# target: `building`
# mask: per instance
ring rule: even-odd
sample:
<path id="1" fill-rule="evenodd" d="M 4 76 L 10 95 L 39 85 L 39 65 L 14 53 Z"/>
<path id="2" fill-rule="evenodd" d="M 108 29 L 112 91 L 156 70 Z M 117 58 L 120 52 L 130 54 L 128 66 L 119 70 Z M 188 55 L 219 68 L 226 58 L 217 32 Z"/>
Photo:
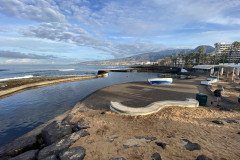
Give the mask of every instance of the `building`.
<path id="1" fill-rule="evenodd" d="M 235 51 L 232 44 L 227 44 L 224 42 L 218 43 L 218 46 L 214 46 L 216 47 L 215 50 L 216 50 L 215 54 L 219 56 L 219 57 L 223 55 L 224 54 L 228 55 L 227 56 L 228 63 L 229 62 L 239 62 L 240 60 L 240 47 Z"/>

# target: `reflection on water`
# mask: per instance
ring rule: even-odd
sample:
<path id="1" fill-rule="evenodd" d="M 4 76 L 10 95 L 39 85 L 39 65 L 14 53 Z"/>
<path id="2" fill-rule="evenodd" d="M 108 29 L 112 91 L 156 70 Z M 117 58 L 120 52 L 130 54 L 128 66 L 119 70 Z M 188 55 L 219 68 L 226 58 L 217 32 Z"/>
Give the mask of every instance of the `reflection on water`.
<path id="1" fill-rule="evenodd" d="M 75 104 L 80 100 L 97 90 L 111 85 L 129 82 L 138 81 L 145 81 L 149 78 L 157 77 L 157 74 L 153 73 L 122 73 L 114 72 L 109 74 L 109 77 L 82 81 L 72 82 L 46 87 L 25 91 L 20 93 L 0 100 L 0 145 L 5 144 L 26 133 L 47 121 L 68 110 L 74 107 Z"/>

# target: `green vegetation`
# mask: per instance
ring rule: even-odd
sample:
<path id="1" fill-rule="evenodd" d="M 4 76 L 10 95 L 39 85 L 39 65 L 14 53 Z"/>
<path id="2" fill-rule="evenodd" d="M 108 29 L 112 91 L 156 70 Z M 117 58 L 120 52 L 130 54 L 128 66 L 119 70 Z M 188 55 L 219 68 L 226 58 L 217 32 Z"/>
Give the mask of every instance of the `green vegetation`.
<path id="1" fill-rule="evenodd" d="M 240 42 L 236 41 L 232 43 L 232 44 L 229 49 L 224 50 L 222 54 L 221 55 L 217 55 L 216 53 L 218 48 L 219 48 L 219 43 L 216 43 L 214 44 L 215 48 L 215 52 L 210 53 L 206 53 L 206 49 L 205 46 L 200 46 L 196 48 L 196 49 L 189 53 L 180 53 L 175 56 L 174 55 L 170 55 L 170 56 L 163 59 L 159 59 L 158 61 L 158 65 L 172 66 L 177 67 L 181 67 L 190 68 L 195 65 L 199 65 L 203 64 L 208 65 L 213 65 L 221 63 L 228 63 L 229 61 L 229 57 L 232 57 L 232 62 L 235 63 L 239 62 L 239 58 L 237 59 L 236 57 L 238 56 L 239 57 L 240 55 L 237 54 L 239 54 Z"/>

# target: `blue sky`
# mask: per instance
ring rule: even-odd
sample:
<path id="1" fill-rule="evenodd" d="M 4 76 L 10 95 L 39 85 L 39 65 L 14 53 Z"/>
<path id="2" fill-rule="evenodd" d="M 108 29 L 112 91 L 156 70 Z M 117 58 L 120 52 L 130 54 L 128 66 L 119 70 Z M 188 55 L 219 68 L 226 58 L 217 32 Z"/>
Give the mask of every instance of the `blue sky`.
<path id="1" fill-rule="evenodd" d="M 47 0 L 0 0 L 0 64 L 64 64 L 88 61 L 102 60 L 125 57 L 143 53 L 175 48 L 194 48 L 200 45 L 213 45 L 217 42 L 222 42 L 231 43 L 234 41 L 240 41 L 240 0 L 146 0 Z"/>

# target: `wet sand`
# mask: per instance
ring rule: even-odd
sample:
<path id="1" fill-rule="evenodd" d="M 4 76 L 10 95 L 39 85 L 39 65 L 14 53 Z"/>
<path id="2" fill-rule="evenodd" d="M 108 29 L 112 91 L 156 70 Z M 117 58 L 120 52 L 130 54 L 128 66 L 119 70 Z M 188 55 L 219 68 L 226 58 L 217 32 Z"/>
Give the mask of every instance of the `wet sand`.
<path id="1" fill-rule="evenodd" d="M 200 85 L 200 81 L 206 79 L 203 77 L 189 80 L 179 80 L 170 85 L 158 86 L 152 86 L 145 82 L 141 82 L 129 83 L 111 86 L 100 90 L 90 95 L 85 99 L 78 103 L 72 110 L 69 115 L 72 122 L 76 122 L 82 118 L 90 122 L 91 128 L 87 129 L 90 135 L 79 140 L 71 147 L 80 146 L 85 147 L 86 153 L 86 160 L 108 159 L 112 157 L 123 157 L 130 160 L 147 159 L 151 159 L 151 155 L 157 151 L 163 159 L 172 159 L 176 160 L 189 159 L 194 159 L 203 154 L 212 159 L 220 160 L 229 159 L 234 160 L 240 159 L 240 154 L 239 150 L 240 144 L 240 117 L 240 112 L 236 111 L 231 112 L 227 111 L 219 111 L 217 107 L 212 107 L 210 103 L 213 99 L 212 95 L 205 87 Z M 187 98 L 194 98 L 199 91 L 208 95 L 208 100 L 207 107 L 188 108 L 168 107 L 163 109 L 157 113 L 146 116 L 128 116 L 115 113 L 109 110 L 110 101 L 117 101 L 132 107 L 142 107 L 156 101 L 167 100 L 184 100 Z M 197 143 L 201 146 L 200 150 L 189 151 L 184 147 L 186 144 L 185 138 L 193 143 Z M 154 143 L 157 142 L 162 142 L 167 144 L 165 150 Z M 153 141 L 148 142 L 143 139 L 135 137 L 155 137 Z M 138 147 L 123 147 L 130 143 L 136 143 Z M 222 121 L 224 125 L 214 124 L 212 120 L 218 120 Z M 232 105 L 228 103 L 223 103 L 226 107 Z M 235 120 L 236 123 L 231 123 L 227 120 Z"/>

